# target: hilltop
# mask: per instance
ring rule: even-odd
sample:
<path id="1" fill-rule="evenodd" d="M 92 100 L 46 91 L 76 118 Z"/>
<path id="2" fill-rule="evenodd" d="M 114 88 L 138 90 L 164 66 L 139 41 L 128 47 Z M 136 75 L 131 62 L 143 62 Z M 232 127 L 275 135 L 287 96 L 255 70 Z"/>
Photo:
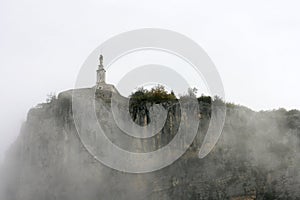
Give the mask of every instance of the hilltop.
<path id="1" fill-rule="evenodd" d="M 199 159 L 197 155 L 210 119 L 210 112 L 212 98 L 203 96 L 198 99 L 201 117 L 198 133 L 194 142 L 183 156 L 173 164 L 159 171 L 143 174 L 129 174 L 110 169 L 97 161 L 80 142 L 74 122 L 72 110 L 72 93 L 75 91 L 71 90 L 60 94 L 47 103 L 43 103 L 30 110 L 17 139 L 8 151 L 2 171 L 4 175 L 2 181 L 4 185 L 1 199 L 12 200 L 20 199 L 25 200 L 58 199 L 62 200 L 71 199 L 86 200 L 101 199 L 239 199 L 243 198 L 270 199 L 300 199 L 300 147 L 300 113 L 297 109 L 288 111 L 284 109 L 268 111 L 255 112 L 248 108 L 227 103 L 227 116 L 223 132 L 217 144 L 211 153 L 203 159 Z M 133 120 L 140 125 L 146 125 L 149 119 L 148 110 L 156 103 L 169 108 L 166 122 L 164 128 L 148 142 L 137 140 L 129 144 L 129 138 L 124 136 L 122 141 L 115 141 L 120 147 L 143 152 L 166 146 L 176 133 L 180 119 L 181 110 L 176 97 L 170 97 L 161 100 L 131 98 L 130 113 Z M 110 120 L 111 113 L 99 109 L 96 113 L 100 116 L 107 115 L 106 126 L 109 137 L 113 142 L 117 135 L 122 133 L 114 122 Z M 95 88 L 80 89 L 83 106 L 86 98 L 85 94 L 94 93 Z M 106 102 L 105 106 L 109 109 L 110 103 Z"/>

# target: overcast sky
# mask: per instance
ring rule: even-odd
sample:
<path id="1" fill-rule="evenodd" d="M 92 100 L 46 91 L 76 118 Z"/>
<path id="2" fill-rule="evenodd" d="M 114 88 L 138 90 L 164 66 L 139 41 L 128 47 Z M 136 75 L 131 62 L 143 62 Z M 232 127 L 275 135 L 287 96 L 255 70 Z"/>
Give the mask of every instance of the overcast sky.
<path id="1" fill-rule="evenodd" d="M 289 109 L 295 108 L 300 109 L 300 95 L 298 89 L 299 85 L 300 61 L 299 57 L 300 47 L 300 1 L 256 0 L 247 1 L 235 0 L 203 1 L 153 0 L 149 1 L 135 0 L 102 0 L 68 1 L 54 0 L 50 1 L 32 0 L 23 1 L 19 0 L 0 0 L 0 86 L 1 90 L 0 115 L 1 124 L 0 129 L 0 160 L 3 153 L 13 141 L 18 134 L 21 123 L 25 121 L 27 112 L 32 107 L 41 102 L 45 101 L 46 95 L 51 92 L 59 92 L 72 88 L 81 65 L 90 53 L 104 41 L 117 34 L 135 29 L 149 27 L 169 29 L 184 34 L 195 41 L 204 48 L 215 64 L 223 81 L 227 100 L 233 102 L 247 106 L 254 110 L 271 109 L 282 107 Z"/>

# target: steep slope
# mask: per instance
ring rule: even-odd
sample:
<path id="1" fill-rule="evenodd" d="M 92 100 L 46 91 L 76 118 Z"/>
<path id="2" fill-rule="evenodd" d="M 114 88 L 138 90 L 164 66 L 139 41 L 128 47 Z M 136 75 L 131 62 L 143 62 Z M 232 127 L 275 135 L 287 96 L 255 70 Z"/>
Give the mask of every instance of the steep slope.
<path id="1" fill-rule="evenodd" d="M 300 112 L 295 110 L 287 111 L 283 109 L 265 112 L 254 112 L 244 107 L 228 104 L 226 121 L 222 136 L 213 151 L 203 159 L 198 159 L 197 154 L 209 121 L 210 111 L 210 104 L 199 102 L 201 112 L 202 112 L 199 130 L 194 143 L 182 157 L 170 166 L 155 172 L 143 174 L 134 174 L 124 173 L 108 168 L 95 159 L 82 144 L 78 135 L 74 122 L 72 110 L 72 91 L 67 91 L 60 94 L 57 99 L 53 99 L 50 103 L 41 104 L 35 108 L 31 109 L 18 138 L 8 151 L 2 171 L 2 194 L 4 200 L 49 200 L 55 199 L 64 200 L 85 199 L 89 200 L 104 199 L 227 199 L 245 197 L 255 197 L 259 199 L 293 199 L 300 198 L 300 169 L 300 150 L 299 146 L 300 128 Z M 177 131 L 181 113 L 179 105 L 175 102 L 162 102 L 161 104 L 170 108 L 165 126 L 159 134 L 148 141 L 138 140 L 132 143 L 124 136 L 121 141 L 114 141 L 121 147 L 130 150 L 136 149 L 141 153 L 167 145 Z M 137 124 L 144 125 L 149 121 L 148 111 L 152 104 L 146 102 L 131 107 L 131 116 Z M 105 113 L 99 108 L 97 115 L 105 116 L 108 136 L 112 141 L 121 133 L 117 126 L 110 118 L 110 113 Z M 92 89 L 82 89 L 82 96 L 92 91 Z M 109 107 L 109 103 L 105 106 Z"/>

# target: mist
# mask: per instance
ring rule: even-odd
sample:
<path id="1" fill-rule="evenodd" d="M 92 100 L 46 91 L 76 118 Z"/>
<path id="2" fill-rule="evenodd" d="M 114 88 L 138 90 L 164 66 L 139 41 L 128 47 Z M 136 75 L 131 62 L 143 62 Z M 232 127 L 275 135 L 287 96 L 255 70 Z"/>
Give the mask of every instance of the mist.
<path id="1" fill-rule="evenodd" d="M 240 196 L 247 197 L 255 195 L 259 199 L 277 198 L 286 199 L 295 199 L 300 196 L 298 189 L 300 185 L 299 170 L 300 164 L 299 149 L 300 121 L 300 112 L 296 110 L 288 111 L 284 109 L 256 112 L 246 107 L 227 103 L 227 114 L 224 128 L 221 137 L 212 151 L 205 158 L 200 159 L 197 154 L 201 146 L 208 127 L 211 113 L 211 105 L 199 99 L 199 105 L 201 116 L 198 133 L 193 143 L 185 154 L 178 160 L 169 166 L 154 172 L 143 174 L 135 174 L 119 172 L 104 165 L 96 159 L 82 142 L 79 137 L 73 120 L 72 107 L 72 91 L 66 91 L 49 102 L 38 105 L 29 112 L 18 138 L 8 152 L 2 170 L 2 188 L 4 199 L 74 199 L 144 199 L 195 199 L 199 198 L 208 199 L 227 199 Z M 148 141 L 141 140 L 129 143 L 126 137 L 117 135 L 122 134 L 110 117 L 106 117 L 110 111 L 100 106 L 98 115 L 100 122 L 106 129 L 109 138 L 119 146 L 129 150 L 141 148 L 138 152 L 150 151 L 168 144 L 177 130 L 179 123 L 190 123 L 186 121 L 172 121 L 181 115 L 180 106 L 169 110 L 166 124 L 159 134 Z M 147 102 L 148 107 L 136 103 L 137 109 L 131 109 L 131 115 L 137 124 L 148 123 L 143 120 L 149 118 L 147 109 L 151 108 Z M 91 131 L 87 132 L 85 143 L 88 139 L 96 145 L 98 137 L 91 120 L 90 112 L 83 112 L 85 122 Z M 94 89 L 80 89 L 79 94 L 80 100 L 75 103 L 82 103 L 82 109 L 86 109 L 88 94 Z"/>
<path id="2" fill-rule="evenodd" d="M 150 2 L 130 1 L 125 2 L 109 1 L 87 1 L 83 2 L 73 1 L 60 1 L 42 2 L 34 0 L 27 3 L 19 0 L 9 1 L 5 0 L 0 2 L 0 23 L 1 33 L 0 42 L 1 66 L 0 70 L 1 108 L 0 118 L 1 122 L 0 135 L 0 160 L 4 158 L 4 153 L 17 137 L 22 123 L 26 120 L 26 114 L 28 110 L 44 100 L 48 93 L 54 92 L 57 94 L 62 91 L 73 88 L 79 68 L 91 51 L 97 46 L 114 35 L 130 30 L 147 27 L 159 27 L 176 31 L 186 35 L 202 46 L 214 62 L 222 78 L 228 101 L 238 103 L 257 111 L 276 109 L 283 107 L 287 109 L 300 109 L 299 93 L 295 90 L 295 86 L 299 85 L 299 62 L 298 55 L 300 43 L 299 36 L 300 15 L 298 11 L 299 2 L 294 0 L 265 2 L 258 1 L 242 2 L 236 0 L 207 2 L 192 1 L 188 3 L 179 1 Z M 118 81 L 112 78 L 112 82 Z"/>
<path id="3" fill-rule="evenodd" d="M 299 118 L 300 98 L 297 88 L 299 84 L 299 69 L 300 26 L 299 1 L 286 0 L 240 2 L 236 0 L 203 2 L 199 1 L 142 1 L 134 0 L 118 2 L 109 0 L 93 1 L 38 1 L 2 0 L 0 4 L 0 56 L 1 123 L 0 130 L 0 200 L 2 190 L 5 194 L 20 191 L 17 195 L 28 196 L 32 188 L 40 186 L 40 192 L 36 199 L 54 199 L 53 195 L 57 194 L 56 198 L 65 199 L 79 197 L 92 198 L 106 193 L 112 186 L 116 186 L 113 195 L 123 192 L 130 197 L 144 192 L 159 191 L 163 192 L 167 181 L 176 184 L 178 179 L 173 179 L 179 171 L 189 175 L 181 180 L 188 182 L 198 178 L 209 179 L 218 171 L 216 167 L 220 166 L 224 175 L 227 164 L 232 168 L 231 164 L 224 161 L 215 162 L 212 158 L 236 161 L 238 163 L 246 162 L 247 168 L 265 175 L 269 174 L 261 183 L 276 194 L 284 194 L 281 190 L 287 190 L 290 195 L 299 196 L 296 190 L 299 186 Z M 51 111 L 57 109 L 46 103 L 47 94 L 57 93 L 74 88 L 75 81 L 82 64 L 93 49 L 111 37 L 120 33 L 145 27 L 157 27 L 176 31 L 187 36 L 202 46 L 215 64 L 222 79 L 226 95 L 226 102 L 233 102 L 244 106 L 228 104 L 228 114 L 223 134 L 213 152 L 206 159 L 193 158 L 185 165 L 184 159 L 166 170 L 169 174 L 165 180 L 155 174 L 135 179 L 147 179 L 142 190 L 133 192 L 133 186 L 129 184 L 126 192 L 125 185 L 132 179 L 126 177 L 118 184 L 120 174 L 98 166 L 89 155 L 80 148 L 81 144 L 76 139 L 74 128 L 67 127 L 69 133 L 62 130 L 73 120 L 57 125 Z M 202 191 L 194 185 L 181 190 L 167 187 L 170 192 L 161 197 L 168 199 L 185 191 L 196 196 Z M 120 74 L 126 74 L 128 67 L 108 70 L 109 83 L 115 83 L 119 81 L 116 71 Z M 31 118 L 34 108 L 41 103 L 45 103 L 35 119 Z M 104 187 L 103 180 L 108 180 L 112 172 L 117 177 Z M 156 187 L 147 185 L 151 180 L 163 183 Z M 228 188 L 208 181 L 212 188 Z M 84 161 L 88 162 L 90 174 L 86 175 Z M 196 147 L 200 147 L 203 137 L 200 133 Z M 203 84 L 191 76 L 191 83 Z M 79 189 L 83 179 L 88 187 Z M 127 62 L 129 67 L 140 63 Z M 197 172 L 199 176 L 195 178 L 189 176 Z M 204 131 L 206 122 L 204 117 L 202 124 Z M 207 170 L 210 177 L 202 175 Z M 95 77 L 91 77 L 91 82 L 95 84 Z M 229 188 L 229 183 L 220 178 Z M 73 165 L 81 166 L 72 170 Z M 245 176 L 250 180 L 254 175 Z M 252 181 L 250 187 L 257 185 Z M 203 170 L 196 171 L 197 166 Z M 239 173 L 232 171 L 233 176 Z M 181 166 L 186 166 L 185 170 Z"/>

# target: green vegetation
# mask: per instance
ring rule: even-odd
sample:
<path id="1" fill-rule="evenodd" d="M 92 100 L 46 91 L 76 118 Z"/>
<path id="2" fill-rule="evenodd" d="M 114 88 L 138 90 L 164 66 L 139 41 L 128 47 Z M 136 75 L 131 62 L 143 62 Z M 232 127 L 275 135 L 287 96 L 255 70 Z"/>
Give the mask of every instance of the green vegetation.
<path id="1" fill-rule="evenodd" d="M 135 92 L 133 92 L 130 96 L 131 101 L 138 102 L 148 102 L 157 103 L 169 101 L 173 101 L 178 100 L 176 96 L 173 91 L 169 92 L 165 89 L 165 87 L 161 85 L 158 85 L 148 90 L 142 87 L 138 88 Z M 198 90 L 195 88 L 189 88 L 186 95 L 180 96 L 183 97 L 193 97 L 197 98 L 199 102 L 208 103 L 206 104 L 211 104 L 212 100 L 211 96 L 206 96 L 202 94 L 198 99 L 196 95 Z M 219 97 L 215 97 L 214 100 L 218 101 L 222 101 Z"/>
<path id="2" fill-rule="evenodd" d="M 145 101 L 149 102 L 158 103 L 166 101 L 170 101 L 175 100 L 177 99 L 173 91 L 170 92 L 170 93 L 166 90 L 164 86 L 160 85 L 158 85 L 156 86 L 150 90 L 148 90 L 142 87 L 137 89 L 138 90 L 130 95 L 131 100 L 139 102 Z"/>
<path id="3" fill-rule="evenodd" d="M 213 99 L 209 96 L 201 95 L 198 99 L 199 102 L 203 102 L 209 104 L 211 104 L 212 100 Z"/>

